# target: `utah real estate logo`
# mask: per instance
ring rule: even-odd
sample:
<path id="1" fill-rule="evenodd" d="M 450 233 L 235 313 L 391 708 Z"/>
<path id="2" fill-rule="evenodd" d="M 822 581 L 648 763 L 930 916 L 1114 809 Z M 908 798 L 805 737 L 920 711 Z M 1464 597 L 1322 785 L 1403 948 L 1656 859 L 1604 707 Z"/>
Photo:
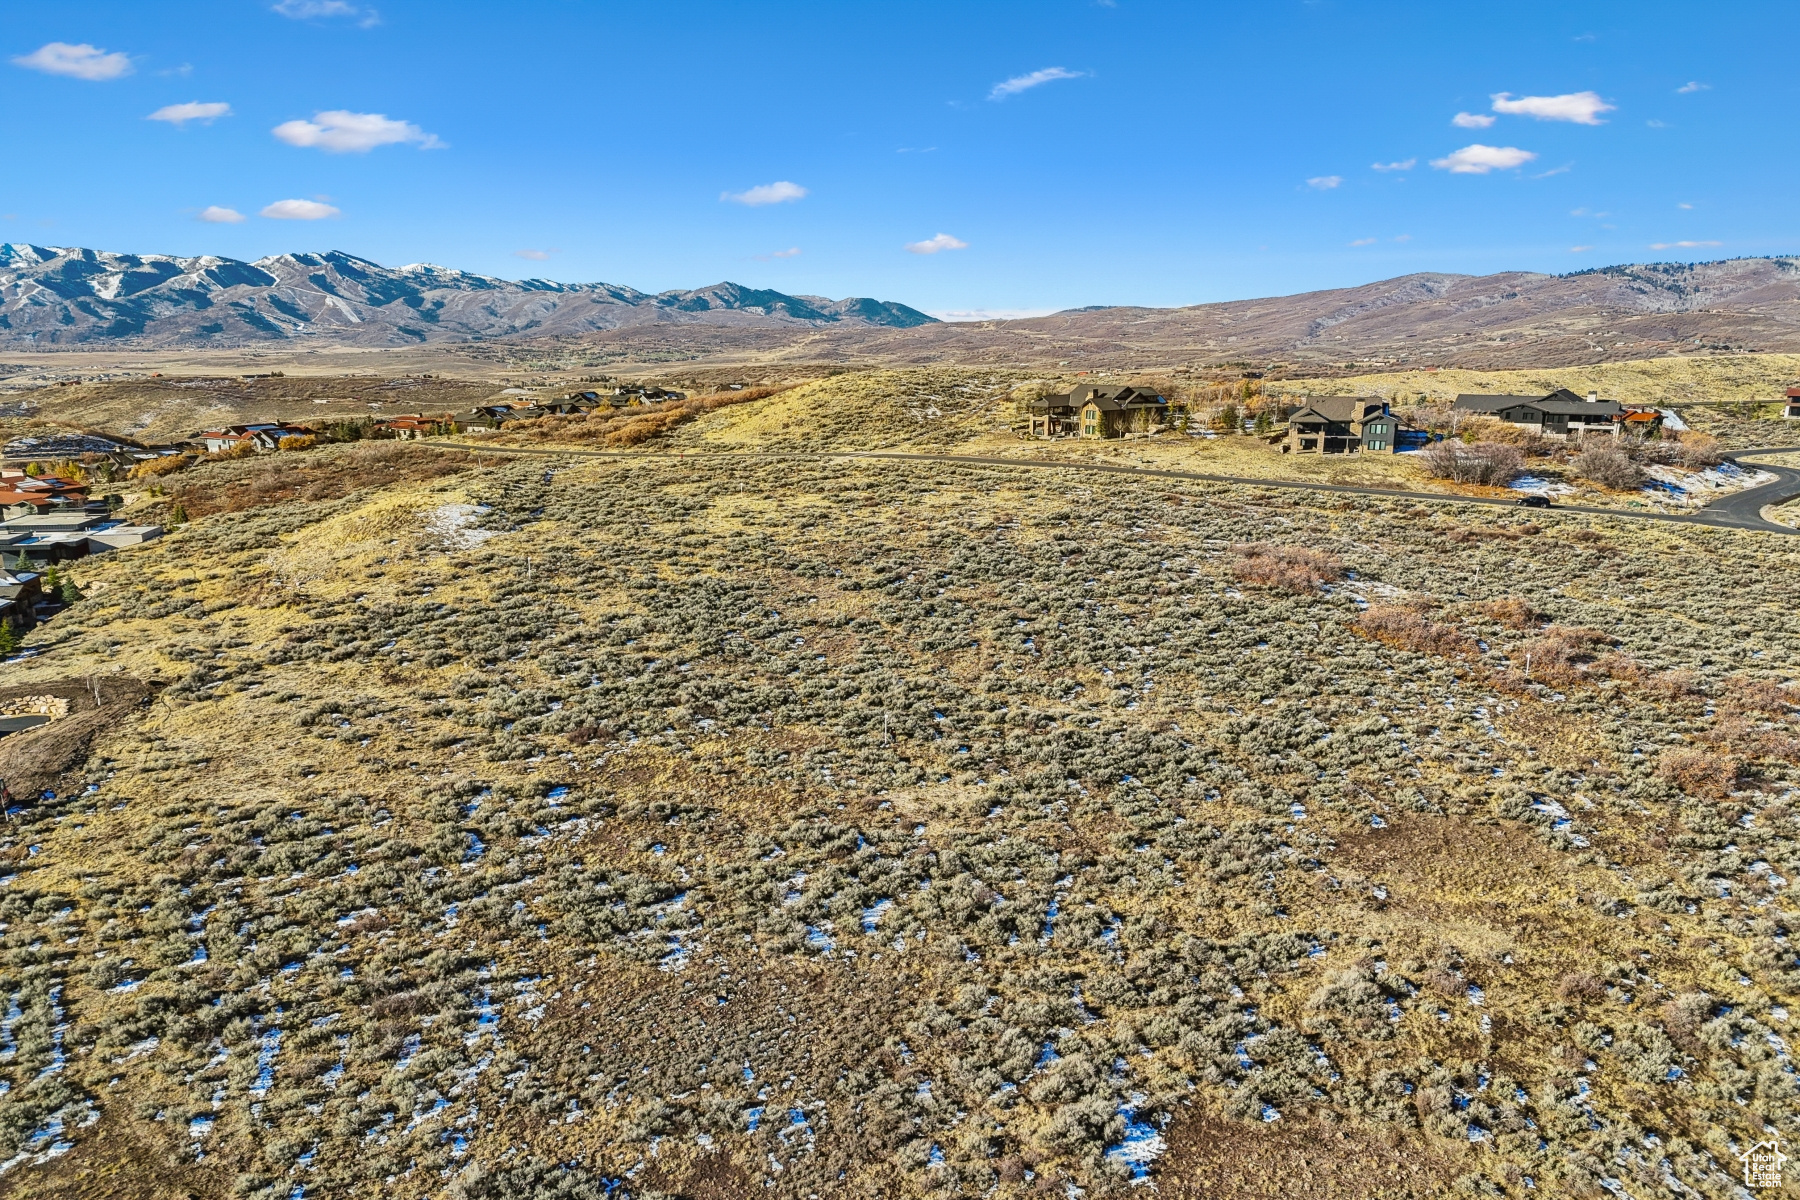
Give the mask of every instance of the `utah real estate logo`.
<path id="1" fill-rule="evenodd" d="M 1743 1164 L 1744 1185 L 1749 1188 L 1765 1188 L 1780 1187 L 1782 1182 L 1782 1168 L 1787 1156 L 1782 1152 L 1780 1140 L 1777 1138 L 1753 1144 L 1736 1155 Z"/>

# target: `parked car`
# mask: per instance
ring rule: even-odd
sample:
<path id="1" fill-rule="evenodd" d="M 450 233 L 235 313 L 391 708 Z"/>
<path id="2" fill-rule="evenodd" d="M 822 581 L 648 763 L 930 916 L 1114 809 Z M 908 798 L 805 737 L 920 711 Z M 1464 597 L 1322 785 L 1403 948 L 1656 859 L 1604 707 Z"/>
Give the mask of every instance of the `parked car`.
<path id="1" fill-rule="evenodd" d="M 1518 506 L 1533 508 L 1551 508 L 1551 502 L 1546 496 L 1539 494 L 1529 494 L 1519 498 L 1516 502 Z"/>

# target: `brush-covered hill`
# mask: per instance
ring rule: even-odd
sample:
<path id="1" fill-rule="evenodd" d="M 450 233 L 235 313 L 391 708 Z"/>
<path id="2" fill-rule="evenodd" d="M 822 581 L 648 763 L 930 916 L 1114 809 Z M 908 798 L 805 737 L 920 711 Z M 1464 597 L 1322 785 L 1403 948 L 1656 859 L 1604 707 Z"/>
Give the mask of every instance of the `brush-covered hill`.
<path id="1" fill-rule="evenodd" d="M 1560 276 L 1516 271 L 1483 276 L 1419 273 L 1349 288 L 1174 308 L 1128 306 L 1081 308 L 1023 320 L 938 324 L 919 329 L 848 328 L 808 342 L 805 355 L 889 363 L 941 363 L 1108 368 L 1171 364 L 1241 364 L 1303 372 L 1324 368 L 1458 366 L 1479 369 L 1568 366 L 1666 356 L 1749 351 L 1800 352 L 1800 257 L 1771 257 L 1700 263 L 1627 264 Z"/>
<path id="2" fill-rule="evenodd" d="M 612 284 L 567 284 L 539 279 L 512 281 L 426 264 L 390 268 L 343 252 L 280 254 L 248 262 L 214 256 L 178 257 L 0 243 L 0 344 L 16 348 L 73 346 L 125 342 L 147 346 L 221 346 L 312 338 L 339 344 L 382 346 L 523 336 L 580 335 L 630 326 L 722 325 L 771 334 L 779 342 L 798 330 L 844 325 L 895 327 L 936 323 L 934 318 L 899 303 L 856 297 L 838 300 L 748 288 L 726 282 L 699 289 L 651 294 Z"/>

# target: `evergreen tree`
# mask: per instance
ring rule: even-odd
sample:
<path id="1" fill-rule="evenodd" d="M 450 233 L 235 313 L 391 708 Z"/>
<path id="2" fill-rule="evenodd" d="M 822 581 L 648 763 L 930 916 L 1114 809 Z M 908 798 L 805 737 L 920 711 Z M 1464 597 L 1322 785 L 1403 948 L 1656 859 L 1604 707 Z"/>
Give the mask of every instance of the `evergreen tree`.
<path id="1" fill-rule="evenodd" d="M 65 575 L 61 579 L 57 589 L 57 593 L 64 604 L 73 604 L 84 598 L 83 594 L 73 578 Z"/>
<path id="2" fill-rule="evenodd" d="M 0 621 L 0 657 L 9 657 L 17 650 L 17 637 L 10 623 Z"/>
<path id="3" fill-rule="evenodd" d="M 57 593 L 60 585 L 59 573 L 54 563 L 48 566 L 41 582 L 43 588 L 46 593 L 53 595 Z"/>
<path id="4" fill-rule="evenodd" d="M 168 524 L 174 526 L 185 524 L 188 519 L 184 506 L 177 500 L 171 506 L 168 516 Z"/>

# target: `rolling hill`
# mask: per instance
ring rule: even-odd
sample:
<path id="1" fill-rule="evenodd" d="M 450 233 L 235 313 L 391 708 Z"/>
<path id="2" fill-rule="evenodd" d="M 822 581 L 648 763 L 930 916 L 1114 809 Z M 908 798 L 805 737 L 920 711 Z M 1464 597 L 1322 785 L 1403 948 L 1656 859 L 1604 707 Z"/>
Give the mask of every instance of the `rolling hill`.
<path id="1" fill-rule="evenodd" d="M 1800 258 L 1782 256 L 1693 264 L 1667 263 L 1613 266 L 1566 275 L 1511 272 L 1484 276 L 1420 273 L 1345 289 L 1173 308 L 1123 306 L 1075 309 L 1032 319 L 935 325 L 916 329 L 842 329 L 807 343 L 805 354 L 818 359 L 827 347 L 842 358 L 875 362 L 1069 366 L 1083 368 L 1240 364 L 1309 373 L 1317 370 L 1454 366 L 1481 369 L 1558 366 L 1734 351 L 1792 352 L 1800 349 Z"/>

